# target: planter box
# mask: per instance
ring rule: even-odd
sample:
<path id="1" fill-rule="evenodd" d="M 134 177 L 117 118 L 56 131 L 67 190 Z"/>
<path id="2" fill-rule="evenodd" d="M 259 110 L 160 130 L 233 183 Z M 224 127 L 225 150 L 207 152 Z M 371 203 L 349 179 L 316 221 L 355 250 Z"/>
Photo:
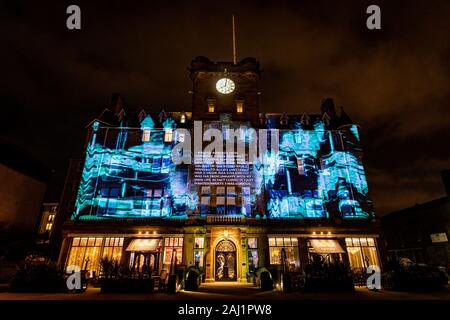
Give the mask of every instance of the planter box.
<path id="1" fill-rule="evenodd" d="M 354 291 L 354 287 L 353 283 L 351 279 L 333 279 L 316 277 L 306 278 L 305 285 L 305 291 L 334 291 L 349 292 Z"/>
<path id="2" fill-rule="evenodd" d="M 65 283 L 64 279 L 38 279 L 32 278 L 34 279 L 13 279 L 9 287 L 9 292 L 21 293 L 25 293 L 29 292 L 36 293 L 42 292 L 43 293 L 58 293 L 67 291 L 66 283 Z"/>

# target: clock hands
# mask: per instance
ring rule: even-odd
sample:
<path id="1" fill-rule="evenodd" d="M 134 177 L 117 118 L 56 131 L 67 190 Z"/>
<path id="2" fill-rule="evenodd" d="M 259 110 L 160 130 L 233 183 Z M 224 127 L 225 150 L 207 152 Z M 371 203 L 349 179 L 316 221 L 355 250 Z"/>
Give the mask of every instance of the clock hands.
<path id="1" fill-rule="evenodd" d="M 226 94 L 230 93 L 234 90 L 235 86 L 234 82 L 230 79 L 226 78 L 222 78 L 217 82 L 216 87 L 218 91 L 224 94 Z"/>

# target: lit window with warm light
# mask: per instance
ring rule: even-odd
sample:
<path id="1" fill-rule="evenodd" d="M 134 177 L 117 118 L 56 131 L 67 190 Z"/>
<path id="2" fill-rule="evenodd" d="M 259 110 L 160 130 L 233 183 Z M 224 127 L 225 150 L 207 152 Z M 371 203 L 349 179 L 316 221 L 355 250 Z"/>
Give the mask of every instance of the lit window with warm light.
<path id="1" fill-rule="evenodd" d="M 243 113 L 244 111 L 244 102 L 240 100 L 239 100 L 237 101 L 236 102 L 236 113 Z"/>
<path id="2" fill-rule="evenodd" d="M 286 262 L 290 270 L 294 270 L 300 266 L 299 259 L 298 242 L 298 238 L 284 237 L 278 237 L 274 238 L 269 238 L 269 246 L 270 260 L 270 264 L 275 265 L 282 264 L 282 250 L 284 249 L 286 256 Z"/>
<path id="3" fill-rule="evenodd" d="M 145 129 L 143 130 L 142 141 L 145 142 L 149 142 L 150 140 L 150 134 L 151 130 L 149 129 Z"/>
<path id="4" fill-rule="evenodd" d="M 354 270 L 364 270 L 370 266 L 375 265 L 380 266 L 376 244 L 374 238 L 346 238 L 345 240 L 349 259 L 350 267 Z"/>
<path id="5" fill-rule="evenodd" d="M 105 239 L 105 242 L 103 250 L 103 255 L 102 253 L 103 258 L 107 258 L 110 260 L 112 260 L 120 262 L 120 259 L 122 254 L 122 250 L 124 238 L 109 238 L 109 237 Z"/>
<path id="6" fill-rule="evenodd" d="M 183 248 L 183 237 L 170 237 L 164 239 L 164 246 L 163 263 L 165 270 L 169 270 L 172 261 L 176 260 L 176 264 L 178 265 L 182 264 Z"/>
<path id="7" fill-rule="evenodd" d="M 77 237 L 73 238 L 66 267 L 68 271 L 71 270 L 75 270 L 72 268 L 77 267 L 81 269 L 90 271 L 92 276 L 93 271 L 100 272 L 100 259 L 102 256 L 102 250 L 103 252 L 103 257 L 105 257 L 105 250 L 103 250 L 103 238 L 85 237 Z M 116 250 L 116 257 L 118 261 L 122 251 L 123 238 L 111 238 L 111 239 L 117 239 L 117 245 L 117 247 L 121 248 Z M 113 256 L 107 258 L 113 259 Z M 116 241 L 114 240 L 114 245 Z"/>
<path id="8" fill-rule="evenodd" d="M 194 243 L 194 262 L 196 267 L 203 267 L 204 263 L 203 264 L 204 250 L 204 244 L 205 238 L 203 237 L 196 237 Z"/>
<path id="9" fill-rule="evenodd" d="M 208 100 L 208 111 L 209 113 L 213 113 L 216 112 L 215 107 L 215 101 L 213 100 Z"/>
<path id="10" fill-rule="evenodd" d="M 164 142 L 172 142 L 173 138 L 173 131 L 170 127 L 169 129 L 165 129 Z"/>
<path id="11" fill-rule="evenodd" d="M 251 271 L 255 271 L 259 266 L 259 262 L 258 243 L 258 239 L 252 237 L 247 239 L 248 249 L 248 260 L 249 270 Z"/>
<path id="12" fill-rule="evenodd" d="M 299 175 L 304 175 L 305 173 L 304 163 L 303 159 L 297 159 L 297 167 Z"/>

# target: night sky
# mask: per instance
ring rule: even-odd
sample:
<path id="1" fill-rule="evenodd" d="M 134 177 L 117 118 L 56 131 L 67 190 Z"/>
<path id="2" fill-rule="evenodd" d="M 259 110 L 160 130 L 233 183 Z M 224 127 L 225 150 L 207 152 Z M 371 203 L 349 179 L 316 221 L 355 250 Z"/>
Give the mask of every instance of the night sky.
<path id="1" fill-rule="evenodd" d="M 450 167 L 450 1 L 237 1 L 97 1 L 68 1 L 3 1 L 0 5 L 1 65 L 2 75 L 0 79 L 1 135 L 27 150 L 55 171 L 47 200 L 56 200 L 63 181 L 69 158 L 82 157 L 86 124 L 106 107 L 113 91 L 122 93 L 128 107 L 158 111 L 162 108 L 169 111 L 190 110 L 191 97 L 187 92 L 192 88 L 186 67 L 195 56 L 204 55 L 212 60 L 231 61 L 231 15 L 235 13 L 237 21 L 238 60 L 248 56 L 257 57 L 263 69 L 261 109 L 268 112 L 319 113 L 322 98 L 333 97 L 338 108 L 341 104 L 353 120 L 361 125 L 369 187 L 378 215 L 443 196 L 444 192 L 438 171 Z M 78 3 L 82 12 L 82 28 L 79 32 L 66 30 L 66 6 Z M 366 7 L 377 3 L 382 9 L 382 30 L 371 31 L 366 28 Z"/>

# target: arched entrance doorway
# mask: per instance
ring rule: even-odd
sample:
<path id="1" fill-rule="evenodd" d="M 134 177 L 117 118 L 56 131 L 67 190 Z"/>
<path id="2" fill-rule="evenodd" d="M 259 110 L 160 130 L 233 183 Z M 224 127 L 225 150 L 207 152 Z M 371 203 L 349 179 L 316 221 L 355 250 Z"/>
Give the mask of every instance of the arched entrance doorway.
<path id="1" fill-rule="evenodd" d="M 217 245 L 215 251 L 215 281 L 237 281 L 237 267 L 236 246 L 232 241 L 228 240 L 221 240 Z"/>

